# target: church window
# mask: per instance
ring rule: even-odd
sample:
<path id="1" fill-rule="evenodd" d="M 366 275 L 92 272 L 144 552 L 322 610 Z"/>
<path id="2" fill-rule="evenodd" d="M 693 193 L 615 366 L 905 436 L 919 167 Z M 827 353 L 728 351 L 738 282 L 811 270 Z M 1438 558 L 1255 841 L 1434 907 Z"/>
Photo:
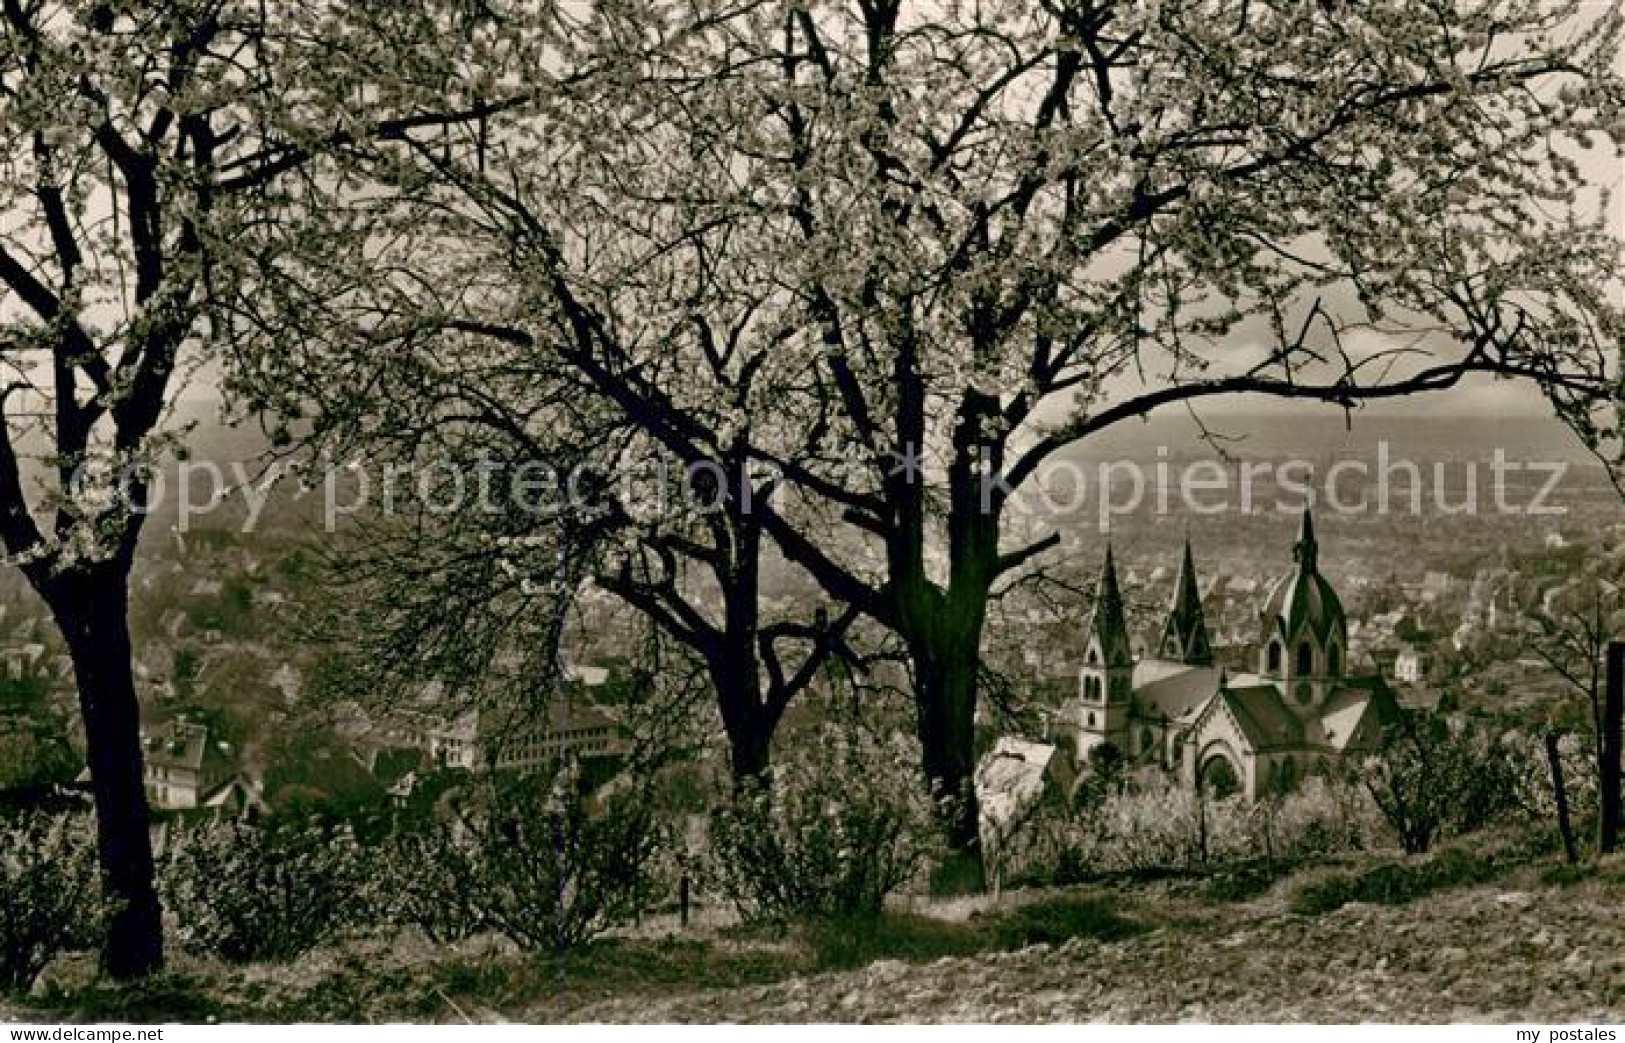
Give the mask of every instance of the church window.
<path id="1" fill-rule="evenodd" d="M 1341 656 L 1340 649 L 1335 643 L 1328 649 L 1328 673 L 1333 676 L 1339 675 L 1341 671 Z"/>
<path id="2" fill-rule="evenodd" d="M 1300 674 L 1307 674 L 1312 672 L 1312 648 L 1308 642 L 1301 642 L 1297 650 L 1296 672 Z"/>
<path id="3" fill-rule="evenodd" d="M 1279 671 L 1281 667 L 1281 645 L 1277 642 L 1273 641 L 1269 644 L 1267 655 L 1268 669 L 1273 672 Z"/>
<path id="4" fill-rule="evenodd" d="M 1089 727 L 1094 727 L 1096 723 L 1096 715 L 1091 711 L 1087 716 L 1087 723 Z"/>
<path id="5" fill-rule="evenodd" d="M 1092 648 L 1088 651 L 1087 658 L 1088 665 L 1098 665 L 1099 661 L 1099 657 L 1096 649 Z"/>

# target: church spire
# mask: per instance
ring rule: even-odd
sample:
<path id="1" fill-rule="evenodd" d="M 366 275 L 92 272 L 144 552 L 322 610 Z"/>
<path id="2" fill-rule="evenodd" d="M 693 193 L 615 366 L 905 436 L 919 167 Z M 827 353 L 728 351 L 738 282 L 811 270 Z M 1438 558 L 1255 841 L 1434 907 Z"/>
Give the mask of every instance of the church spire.
<path id="1" fill-rule="evenodd" d="M 1316 572 L 1318 568 L 1317 558 L 1318 554 L 1318 545 L 1313 528 L 1311 509 L 1306 505 L 1302 515 L 1298 537 L 1294 549 L 1294 556 L 1299 565 L 1300 572 L 1307 574 Z"/>
<path id="2" fill-rule="evenodd" d="M 1159 656 L 1193 665 L 1210 665 L 1213 657 L 1198 587 L 1190 542 L 1188 536 L 1184 543 L 1183 556 L 1158 651 Z"/>
<path id="3" fill-rule="evenodd" d="M 1094 610 L 1090 619 L 1088 636 L 1091 645 L 1096 647 L 1106 666 L 1129 665 L 1132 661 L 1132 648 L 1121 595 L 1117 580 L 1112 549 L 1108 542 L 1102 573 L 1096 589 Z"/>

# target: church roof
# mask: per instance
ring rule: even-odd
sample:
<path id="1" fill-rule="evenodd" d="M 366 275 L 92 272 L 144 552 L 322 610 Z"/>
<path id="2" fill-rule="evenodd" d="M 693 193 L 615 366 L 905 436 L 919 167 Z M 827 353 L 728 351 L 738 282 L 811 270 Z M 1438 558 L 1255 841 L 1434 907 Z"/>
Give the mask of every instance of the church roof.
<path id="1" fill-rule="evenodd" d="M 1325 744 L 1341 750 L 1355 734 L 1370 709 L 1371 701 L 1368 693 L 1352 689 L 1344 689 L 1332 694 L 1322 710 L 1320 721 Z"/>
<path id="2" fill-rule="evenodd" d="M 1305 738 L 1302 723 L 1285 705 L 1277 688 L 1272 685 L 1262 684 L 1245 688 L 1228 688 L 1219 694 L 1242 730 L 1248 742 L 1255 751 L 1278 746 L 1301 744 Z"/>
<path id="3" fill-rule="evenodd" d="M 1108 543 L 1101 577 L 1096 587 L 1095 605 L 1089 621 L 1087 633 L 1092 642 L 1098 642 L 1106 666 L 1126 666 L 1132 664 L 1133 654 L 1121 593 L 1118 585 L 1112 549 Z"/>
<path id="4" fill-rule="evenodd" d="M 1149 659 L 1136 664 L 1132 674 L 1133 694 L 1149 712 L 1177 720 L 1199 706 L 1217 690 L 1220 672 L 1217 668 L 1206 665 L 1196 665 L 1164 659 Z"/>
<path id="5" fill-rule="evenodd" d="M 1182 559 L 1159 648 L 1159 654 L 1194 664 L 1210 664 L 1213 658 L 1196 577 L 1190 541 L 1186 538 Z"/>
<path id="6" fill-rule="evenodd" d="M 1267 637 L 1278 636 L 1289 642 L 1307 630 L 1322 644 L 1347 626 L 1340 600 L 1329 583 L 1318 571 L 1318 543 L 1315 538 L 1310 510 L 1305 509 L 1300 525 L 1299 537 L 1294 550 L 1297 566 L 1294 572 L 1276 582 L 1266 601 L 1263 613 Z"/>
<path id="7" fill-rule="evenodd" d="M 1339 751 L 1376 744 L 1381 736 L 1381 729 L 1397 717 L 1399 711 L 1391 693 L 1380 677 L 1351 679 L 1339 686 L 1327 699 L 1320 711 L 1321 734 L 1318 741 Z"/>
<path id="8" fill-rule="evenodd" d="M 1254 752 L 1282 747 L 1309 746 L 1339 751 L 1374 746 L 1380 738 L 1382 728 L 1400 712 L 1391 691 L 1380 677 L 1349 678 L 1340 683 L 1319 708 L 1305 716 L 1287 704 L 1279 682 L 1253 674 L 1240 674 L 1228 680 L 1182 719 L 1187 725 L 1198 727 L 1215 712 L 1227 711 Z"/>

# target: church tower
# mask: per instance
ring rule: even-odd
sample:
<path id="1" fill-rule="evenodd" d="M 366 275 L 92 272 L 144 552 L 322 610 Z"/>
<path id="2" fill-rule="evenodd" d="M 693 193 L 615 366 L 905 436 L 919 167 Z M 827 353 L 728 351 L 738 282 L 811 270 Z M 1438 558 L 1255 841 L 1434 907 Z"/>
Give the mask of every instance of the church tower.
<path id="1" fill-rule="evenodd" d="M 1278 682 L 1289 706 L 1316 707 L 1345 672 L 1348 643 L 1346 616 L 1336 593 L 1318 570 L 1318 546 L 1309 509 L 1304 510 L 1294 551 L 1296 569 L 1276 584 L 1269 597 L 1263 613 L 1259 673 Z"/>
<path id="2" fill-rule="evenodd" d="M 1187 537 L 1170 607 L 1157 650 L 1158 658 L 1204 666 L 1213 664 L 1213 655 L 1197 582 L 1190 543 Z"/>
<path id="3" fill-rule="evenodd" d="M 1095 593 L 1095 605 L 1088 624 L 1084 664 L 1080 669 L 1079 687 L 1080 703 L 1078 752 L 1082 759 L 1095 747 L 1108 742 L 1127 754 L 1128 722 L 1132 685 L 1133 656 L 1130 636 L 1116 575 L 1112 550 L 1108 544 L 1103 570 Z"/>

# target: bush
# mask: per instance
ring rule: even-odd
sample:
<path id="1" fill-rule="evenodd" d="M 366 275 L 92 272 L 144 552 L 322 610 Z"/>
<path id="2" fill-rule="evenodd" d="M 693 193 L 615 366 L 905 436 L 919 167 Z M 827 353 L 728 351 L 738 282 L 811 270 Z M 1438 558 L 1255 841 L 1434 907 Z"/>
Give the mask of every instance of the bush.
<path id="1" fill-rule="evenodd" d="M 328 830 L 303 826 L 211 823 L 177 829 L 159 873 L 163 896 L 178 922 L 182 943 L 235 962 L 293 958 L 349 928 L 371 922 L 374 876 L 353 836 L 346 829 Z"/>
<path id="2" fill-rule="evenodd" d="M 989 943 L 979 925 L 943 920 L 921 915 L 894 911 L 878 915 L 815 918 L 803 923 L 804 941 L 810 950 L 815 968 L 822 970 L 851 970 L 885 959 L 922 963 L 945 957 L 968 957 L 987 951 Z"/>
<path id="3" fill-rule="evenodd" d="M 650 903 L 660 883 L 652 868 L 669 841 L 648 795 L 636 787 L 611 785 L 590 796 L 585 793 L 578 770 L 571 768 L 479 783 L 470 791 L 455 820 L 395 839 L 392 848 L 392 912 L 395 922 L 417 926 L 436 941 L 451 941 L 481 930 L 496 931 L 527 951 L 577 946 L 634 917 Z"/>
<path id="4" fill-rule="evenodd" d="M 1110 940 L 1125 938 L 1142 930 L 1140 925 L 1121 916 L 1106 901 L 1068 896 L 1058 896 L 1016 906 L 999 918 L 991 929 L 1000 949 L 1017 949 L 1042 943 L 1056 945 L 1077 937 Z"/>
<path id="5" fill-rule="evenodd" d="M 1407 854 L 1423 853 L 1442 837 L 1468 833 L 1487 826 L 1518 807 L 1524 774 L 1511 747 L 1483 726 L 1466 719 L 1410 715 L 1387 732 L 1382 750 L 1362 765 L 1363 781 Z"/>
<path id="6" fill-rule="evenodd" d="M 883 742 L 867 732 L 827 725 L 773 768 L 771 785 L 739 792 L 728 806 L 713 816 L 711 827 L 712 871 L 718 886 L 748 922 L 784 922 L 804 918 L 833 919 L 878 915 L 886 896 L 914 879 L 941 849 L 931 801 L 918 779 L 918 757 L 911 741 L 898 736 Z"/>
<path id="7" fill-rule="evenodd" d="M 1291 863 L 1283 862 L 1266 863 L 1262 862 L 1250 862 L 1228 867 L 1216 873 L 1208 879 L 1203 889 L 1203 897 L 1208 901 L 1220 904 L 1246 901 L 1265 893 L 1280 879 L 1291 871 Z"/>
<path id="8" fill-rule="evenodd" d="M 1030 823 L 1027 828 L 1027 846 L 1040 849 L 1029 853 L 1029 867 L 1021 882 L 1040 885 L 1064 885 L 1111 873 L 1147 874 L 1247 864 L 1299 861 L 1374 847 L 1383 826 L 1368 792 L 1345 779 L 1332 776 L 1310 776 L 1289 794 L 1255 802 L 1232 798 L 1199 804 L 1192 790 L 1159 773 L 1105 795 L 1098 803 L 1083 808 L 1071 819 Z"/>
<path id="9" fill-rule="evenodd" d="M 809 921 L 806 936 L 818 969 L 852 969 L 883 959 L 897 959 L 919 963 L 938 959 L 1017 950 L 1041 943 L 1055 946 L 1075 937 L 1115 941 L 1143 931 L 1145 927 L 1116 913 L 1105 901 L 1060 896 L 953 921 L 894 911 L 874 916 Z"/>
<path id="10" fill-rule="evenodd" d="M 93 947 L 100 934 L 104 907 L 100 895 L 93 825 L 82 817 L 33 814 L 13 822 L 0 822 L 0 991 L 26 990 L 52 959 L 62 952 Z"/>
<path id="11" fill-rule="evenodd" d="M 1363 787 L 1342 775 L 1318 775 L 1306 779 L 1295 790 L 1268 803 L 1268 850 L 1254 850 L 1255 855 L 1300 860 L 1372 850 L 1385 842 L 1384 824 L 1375 802 Z"/>
<path id="12" fill-rule="evenodd" d="M 1310 915 L 1329 912 L 1353 901 L 1394 905 L 1455 887 L 1484 882 L 1495 877 L 1503 867 L 1494 859 L 1465 849 L 1453 848 L 1441 851 L 1428 859 L 1386 862 L 1352 872 L 1333 874 L 1303 885 L 1294 896 L 1291 905 L 1293 912 Z"/>
<path id="13" fill-rule="evenodd" d="M 1589 736 L 1570 731 L 1560 734 L 1558 745 L 1571 821 L 1577 835 L 1583 838 L 1594 834 L 1600 796 L 1595 748 Z M 1554 827 L 1557 817 L 1549 763 L 1542 733 L 1514 731 L 1503 739 L 1512 751 L 1512 759 L 1521 768 L 1517 796 L 1519 806 L 1528 821 L 1550 828 Z"/>
<path id="14" fill-rule="evenodd" d="M 1540 879 L 1543 885 L 1567 888 L 1595 878 L 1597 874 L 1595 863 L 1572 863 L 1562 862 L 1548 867 L 1541 872 Z"/>
<path id="15" fill-rule="evenodd" d="M 390 897 L 386 915 L 390 923 L 419 929 L 433 942 L 444 945 L 459 942 L 488 927 L 478 896 L 481 857 L 473 840 L 457 839 L 458 830 L 436 822 L 424 827 L 391 835 L 384 845 L 384 871 Z"/>

